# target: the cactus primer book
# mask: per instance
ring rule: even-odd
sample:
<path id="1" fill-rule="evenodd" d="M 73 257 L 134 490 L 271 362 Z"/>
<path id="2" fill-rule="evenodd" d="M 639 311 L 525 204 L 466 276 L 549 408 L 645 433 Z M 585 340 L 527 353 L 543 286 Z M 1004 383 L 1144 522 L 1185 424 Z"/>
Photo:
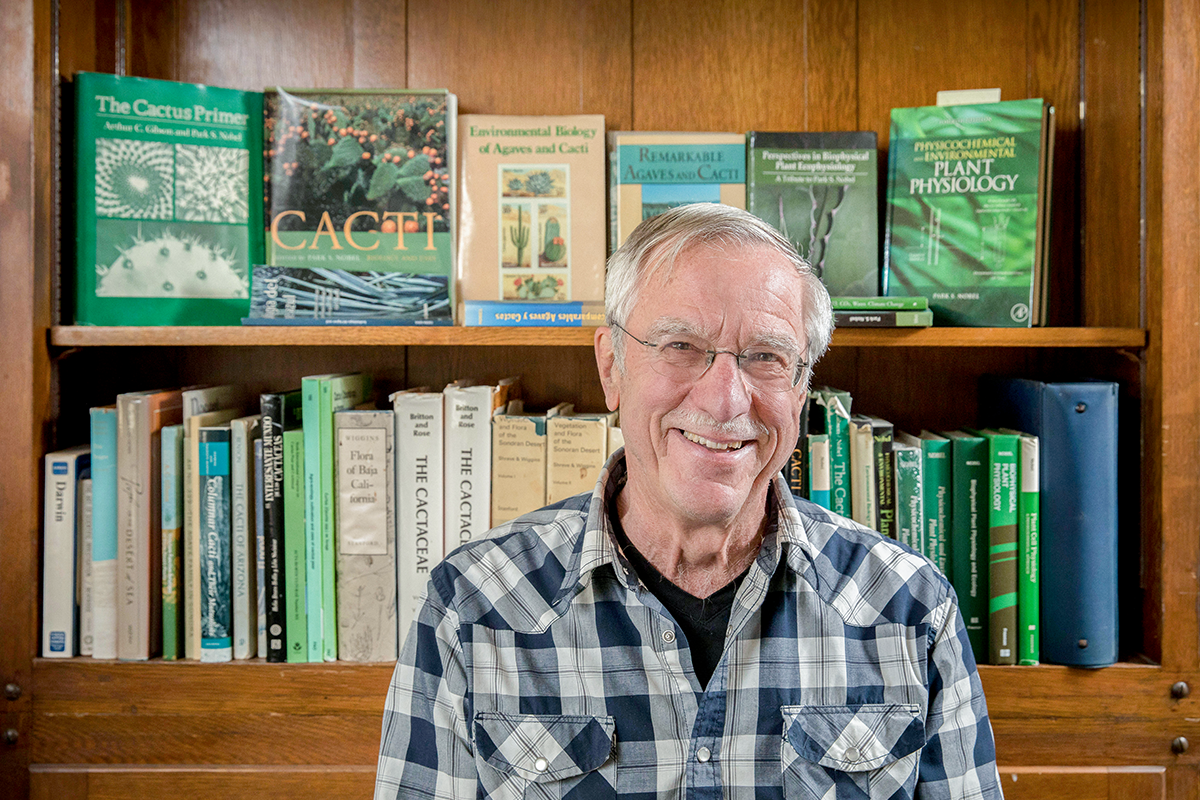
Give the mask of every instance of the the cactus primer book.
<path id="1" fill-rule="evenodd" d="M 74 322 L 84 325 L 237 325 L 248 310 L 251 265 L 262 261 L 261 134 L 261 93 L 100 73 L 78 73 L 75 79 L 75 170 L 76 257 Z"/>
<path id="2" fill-rule="evenodd" d="M 453 303 L 455 95 L 443 89 L 350 90 L 274 88 L 263 93 L 267 264 L 291 269 L 292 281 L 285 313 L 272 315 L 254 306 L 247 324 L 383 324 L 452 325 Z M 305 275 L 314 277 L 305 291 Z"/>
<path id="3" fill-rule="evenodd" d="M 603 115 L 546 116 L 468 115 L 460 117 L 462 193 L 460 211 L 458 276 L 463 307 L 461 318 L 463 325 L 532 326 L 597 326 L 603 324 L 605 253 L 605 121 Z"/>

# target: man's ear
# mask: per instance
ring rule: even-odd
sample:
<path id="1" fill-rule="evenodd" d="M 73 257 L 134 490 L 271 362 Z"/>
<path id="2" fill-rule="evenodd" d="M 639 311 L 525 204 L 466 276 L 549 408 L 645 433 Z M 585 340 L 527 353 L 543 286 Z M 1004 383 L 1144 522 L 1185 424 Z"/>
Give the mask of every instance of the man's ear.
<path id="1" fill-rule="evenodd" d="M 616 410 L 619 405 L 621 373 L 616 364 L 613 349 L 613 342 L 612 329 L 608 327 L 597 327 L 594 336 L 594 348 L 598 371 L 603 389 L 608 410 Z"/>

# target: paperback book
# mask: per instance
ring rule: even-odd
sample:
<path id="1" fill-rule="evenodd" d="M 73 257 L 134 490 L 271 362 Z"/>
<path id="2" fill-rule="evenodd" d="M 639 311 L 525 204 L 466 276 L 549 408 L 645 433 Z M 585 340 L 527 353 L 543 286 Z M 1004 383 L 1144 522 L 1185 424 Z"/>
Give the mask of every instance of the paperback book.
<path id="1" fill-rule="evenodd" d="M 117 464 L 117 412 L 115 404 L 90 408 L 91 473 L 93 484 L 92 538 L 93 602 L 93 658 L 115 659 L 117 655 L 117 573 L 118 527 L 117 501 L 118 487 Z"/>
<path id="2" fill-rule="evenodd" d="M 201 648 L 200 657 L 201 662 L 223 662 L 232 660 L 232 636 L 233 626 L 231 580 L 231 493 L 230 470 L 230 427 L 226 425 L 200 428 L 198 434 L 200 491 L 201 506 L 199 534 L 202 550 L 200 577 L 201 612 L 200 617 Z"/>
<path id="3" fill-rule="evenodd" d="M 41 652 L 43 657 L 68 658 L 78 653 L 77 560 L 79 481 L 86 475 L 90 460 L 90 445 L 82 445 L 46 454 L 44 461 L 45 486 L 44 503 L 44 532 L 42 588 L 42 627 Z"/>
<path id="4" fill-rule="evenodd" d="M 897 328 L 930 327 L 934 321 L 934 313 L 930 310 L 911 311 L 897 310 L 862 311 L 834 310 L 835 327 L 840 328 L 860 327 L 881 328 Z"/>

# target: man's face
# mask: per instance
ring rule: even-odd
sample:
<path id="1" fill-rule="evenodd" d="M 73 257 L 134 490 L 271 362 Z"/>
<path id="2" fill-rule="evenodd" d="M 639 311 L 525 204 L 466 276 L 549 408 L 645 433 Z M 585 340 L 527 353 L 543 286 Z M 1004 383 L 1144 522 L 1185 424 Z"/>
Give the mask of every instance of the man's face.
<path id="1" fill-rule="evenodd" d="M 620 407 L 629 476 L 626 492 L 640 510 L 687 525 L 730 525 L 738 521 L 756 523 L 765 510 L 766 490 L 773 476 L 780 471 L 797 442 L 803 387 L 777 392 L 765 392 L 751 385 L 731 355 L 719 354 L 705 373 L 693 382 L 667 378 L 653 367 L 654 352 L 615 327 L 599 329 L 596 338 L 597 359 L 609 409 Z M 625 327 L 632 336 L 656 344 L 668 338 L 668 332 L 690 331 L 711 343 L 712 349 L 739 352 L 757 344 L 787 342 L 799 358 L 807 346 L 800 308 L 802 285 L 793 265 L 769 247 L 697 248 L 682 253 L 667 281 L 658 276 L 642 287 Z M 612 354 L 612 337 L 625 336 L 624 371 L 617 369 Z"/>

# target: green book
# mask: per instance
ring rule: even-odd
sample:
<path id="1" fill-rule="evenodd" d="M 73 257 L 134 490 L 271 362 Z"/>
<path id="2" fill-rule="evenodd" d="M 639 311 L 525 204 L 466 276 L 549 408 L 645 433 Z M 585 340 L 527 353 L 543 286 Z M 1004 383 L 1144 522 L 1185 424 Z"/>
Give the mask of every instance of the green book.
<path id="1" fill-rule="evenodd" d="M 1017 435 L 1019 439 L 1018 488 L 1017 512 L 1018 516 L 1018 560 L 1019 566 L 1017 595 L 1018 665 L 1036 665 L 1040 662 L 1040 439 L 1036 436 L 1008 429 L 1000 430 Z"/>
<path id="2" fill-rule="evenodd" d="M 74 323 L 84 325 L 237 325 L 248 310 L 251 265 L 263 262 L 262 199 L 262 97 L 260 93 L 160 80 L 84 72 L 74 80 L 76 117 L 74 183 L 77 234 Z"/>
<path id="3" fill-rule="evenodd" d="M 1049 105 L 1040 98 L 992 103 L 892 109 L 887 183 L 885 271 L 886 295 L 927 295 L 937 324 L 995 327 L 1029 327 L 1035 318 L 1039 280 L 1041 204 L 1046 187 L 1046 132 L 1049 127 Z"/>
<path id="4" fill-rule="evenodd" d="M 849 423 L 852 398 L 849 392 L 828 387 L 822 387 L 812 392 L 817 408 L 812 412 L 816 415 L 818 424 L 824 424 L 820 431 L 829 436 L 830 501 L 830 509 L 836 513 L 848 518 L 852 516 L 850 465 Z"/>
<path id="5" fill-rule="evenodd" d="M 948 542 L 952 520 L 953 504 L 952 446 L 950 439 L 923 429 L 917 438 L 922 449 L 923 475 L 923 516 L 925 524 L 922 540 L 921 551 L 947 576 L 950 571 Z"/>
<path id="6" fill-rule="evenodd" d="M 896 328 L 929 327 L 933 325 L 934 317 L 932 310 L 834 310 L 834 321 L 837 328 L 861 327 L 882 328 Z"/>
<path id="7" fill-rule="evenodd" d="M 162 528 L 162 594 L 163 660 L 177 660 L 181 654 L 183 630 L 183 617 L 180 611 L 182 572 L 183 481 L 184 436 L 182 423 L 163 427 L 161 434 L 162 501 L 161 506 Z"/>
<path id="8" fill-rule="evenodd" d="M 880 294 L 878 218 L 879 196 L 877 152 L 877 134 L 873 131 L 837 132 L 748 132 L 746 139 L 747 210 L 777 228 L 796 248 L 823 281 L 831 295 L 871 296 Z"/>
<path id="9" fill-rule="evenodd" d="M 989 663 L 1008 665 L 1017 663 L 1018 515 L 1018 436 L 993 429 L 985 429 L 978 432 L 987 438 L 989 454 L 989 523 L 988 530 L 989 622 Z"/>
<path id="10" fill-rule="evenodd" d="M 988 530 L 989 451 L 986 438 L 963 431 L 951 431 L 944 434 L 951 441 L 952 473 L 952 510 L 949 537 L 950 572 L 948 576 L 955 590 L 976 662 L 985 664 L 988 651 L 988 572 L 985 558 Z"/>
<path id="11" fill-rule="evenodd" d="M 928 307 L 928 298 L 921 296 L 914 296 L 910 297 L 896 296 L 889 297 L 883 296 L 832 296 L 831 301 L 833 311 L 881 311 L 885 310 L 900 311 L 925 311 Z"/>
<path id="12" fill-rule="evenodd" d="M 925 555 L 923 533 L 924 528 L 923 456 L 920 440 L 908 433 L 898 432 L 893 445 L 896 522 L 895 520 L 896 540 Z"/>
<path id="13" fill-rule="evenodd" d="M 876 502 L 877 524 L 876 529 L 883 535 L 893 539 L 897 538 L 896 519 L 897 496 L 894 481 L 894 428 L 891 422 L 872 415 L 871 420 L 873 441 L 875 494 Z"/>
<path id="14" fill-rule="evenodd" d="M 285 429 L 282 434 L 284 537 L 285 632 L 286 636 L 287 662 L 308 662 L 308 618 L 305 521 L 305 453 L 303 428 Z"/>

